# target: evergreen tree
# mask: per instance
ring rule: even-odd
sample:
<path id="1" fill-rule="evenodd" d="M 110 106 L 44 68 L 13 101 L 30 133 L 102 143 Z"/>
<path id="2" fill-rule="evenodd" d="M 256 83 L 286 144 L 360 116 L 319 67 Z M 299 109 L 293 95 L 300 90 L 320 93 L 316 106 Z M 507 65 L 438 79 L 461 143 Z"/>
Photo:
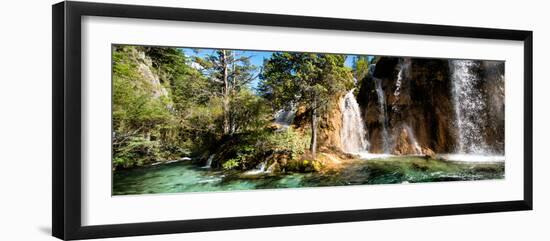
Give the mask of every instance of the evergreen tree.
<path id="1" fill-rule="evenodd" d="M 257 76 L 253 75 L 257 68 L 250 63 L 250 56 L 238 56 L 236 51 L 223 50 L 217 50 L 203 59 L 197 57 L 196 61 L 204 68 L 204 73 L 209 79 L 213 85 L 213 90 L 212 95 L 221 97 L 222 101 L 223 118 L 222 123 L 223 135 L 233 134 L 238 129 L 236 115 L 238 105 L 231 105 L 236 101 L 232 101 L 242 89 L 248 89 L 248 84 Z"/>
<path id="2" fill-rule="evenodd" d="M 356 80 L 360 81 L 364 78 L 365 78 L 368 73 L 369 65 L 368 56 L 354 56 L 352 64 L 353 74 Z"/>
<path id="3" fill-rule="evenodd" d="M 293 103 L 305 106 L 310 118 L 311 131 L 310 152 L 315 159 L 317 148 L 318 124 L 318 117 L 325 112 L 327 107 L 330 102 L 332 97 L 345 90 L 352 78 L 350 70 L 344 66 L 345 59 L 345 55 L 325 54 L 299 53 L 280 52 L 273 54 L 271 58 L 265 61 L 264 65 L 264 69 L 261 75 L 262 81 L 259 88 L 264 97 L 272 101 L 275 108 L 288 108 L 288 105 Z"/>

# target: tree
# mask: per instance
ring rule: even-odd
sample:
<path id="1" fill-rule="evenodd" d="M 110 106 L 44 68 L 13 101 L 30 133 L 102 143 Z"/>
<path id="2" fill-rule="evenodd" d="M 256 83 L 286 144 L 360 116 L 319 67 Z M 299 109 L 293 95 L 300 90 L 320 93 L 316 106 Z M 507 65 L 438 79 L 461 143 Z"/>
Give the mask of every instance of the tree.
<path id="1" fill-rule="evenodd" d="M 266 60 L 264 64 L 264 70 L 260 76 L 261 81 L 259 89 L 265 98 L 271 101 L 275 108 L 289 108 L 288 105 L 293 104 L 299 104 L 305 106 L 310 116 L 311 131 L 310 150 L 313 157 L 316 158 L 318 129 L 318 117 L 325 112 L 332 97 L 345 90 L 351 83 L 352 76 L 349 68 L 344 66 L 345 59 L 345 55 L 325 54 L 300 53 L 278 52 L 272 55 L 270 59 Z"/>
<path id="2" fill-rule="evenodd" d="M 150 80 L 143 73 L 138 66 L 142 63 L 140 53 L 135 47 L 123 46 L 118 46 L 114 49 L 113 56 L 113 132 L 113 157 L 114 167 L 121 166 L 125 167 L 138 166 L 150 161 L 156 159 L 159 153 L 159 143 L 158 139 L 160 130 L 172 121 L 172 117 L 166 105 L 166 102 L 159 97 L 154 95 L 154 87 Z"/>
<path id="3" fill-rule="evenodd" d="M 211 95 L 212 90 L 210 82 L 184 53 L 181 49 L 164 47 L 115 46 L 113 53 L 113 159 L 115 167 L 120 166 L 127 167 L 143 165 L 153 161 L 186 156 L 214 142 L 217 132 L 215 124 L 220 115 L 219 105 L 211 105 L 212 101 L 216 104 L 218 100 L 212 100 Z M 162 94 L 157 94 L 159 88 L 163 88 Z"/>
<path id="4" fill-rule="evenodd" d="M 223 50 L 217 50 L 203 59 L 199 58 L 195 60 L 204 68 L 203 72 L 209 79 L 212 83 L 214 88 L 213 95 L 218 96 L 222 98 L 222 107 L 223 111 L 222 130 L 224 135 L 233 134 L 238 129 L 236 117 L 231 113 L 235 113 L 234 109 L 239 107 L 235 105 L 231 106 L 232 98 L 236 97 L 239 91 L 244 88 L 255 78 L 254 73 L 257 68 L 250 63 L 250 56 L 238 56 L 236 52 L 222 49 Z"/>
<path id="5" fill-rule="evenodd" d="M 353 70 L 353 74 L 356 80 L 360 81 L 361 80 L 368 74 L 369 65 L 368 56 L 355 56 L 353 60 L 352 66 Z"/>

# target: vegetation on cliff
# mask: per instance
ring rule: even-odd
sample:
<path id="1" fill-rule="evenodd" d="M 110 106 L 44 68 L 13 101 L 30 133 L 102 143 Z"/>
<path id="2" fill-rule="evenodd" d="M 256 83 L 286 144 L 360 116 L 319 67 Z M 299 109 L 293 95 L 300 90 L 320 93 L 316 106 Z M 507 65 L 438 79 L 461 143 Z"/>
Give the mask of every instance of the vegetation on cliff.
<path id="1" fill-rule="evenodd" d="M 250 56 L 231 50 L 214 50 L 201 55 L 187 56 L 182 49 L 174 48 L 127 46 L 115 46 L 113 50 L 113 169 L 136 167 L 191 156 L 195 162 L 203 163 L 213 154 L 211 168 L 247 170 L 252 169 L 263 162 L 284 171 L 294 163 L 303 162 L 305 158 L 314 161 L 317 148 L 319 117 L 326 114 L 333 95 L 343 92 L 353 84 L 350 68 L 344 66 L 345 56 L 328 54 L 275 53 L 266 59 L 262 72 L 250 60 Z M 273 124 L 273 116 L 278 110 L 291 108 L 290 104 L 301 107 L 307 114 L 305 120 L 311 124 L 304 126 L 292 126 L 283 129 Z M 258 89 L 250 84 L 256 82 Z"/>

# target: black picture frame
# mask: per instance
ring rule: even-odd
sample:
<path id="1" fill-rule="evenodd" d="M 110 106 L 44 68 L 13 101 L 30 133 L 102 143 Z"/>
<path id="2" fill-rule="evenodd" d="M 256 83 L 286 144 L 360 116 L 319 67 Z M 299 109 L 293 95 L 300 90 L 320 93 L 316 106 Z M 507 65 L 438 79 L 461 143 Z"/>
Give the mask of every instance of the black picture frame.
<path id="1" fill-rule="evenodd" d="M 175 8 L 81 2 L 61 2 L 52 6 L 53 39 L 52 43 L 53 81 L 52 160 L 53 164 L 52 227 L 53 236 L 64 240 L 191 232 L 314 224 L 389 219 L 526 210 L 532 210 L 533 197 L 532 186 L 532 145 L 533 87 L 532 74 L 533 58 L 532 31 L 496 29 L 405 23 L 299 16 Z M 81 130 L 81 16 L 95 16 L 183 21 L 305 28 L 435 36 L 442 36 L 523 41 L 524 47 L 524 185 L 523 199 L 509 201 L 393 208 L 273 215 L 156 222 L 142 222 L 92 226 L 82 226 L 81 219 Z"/>

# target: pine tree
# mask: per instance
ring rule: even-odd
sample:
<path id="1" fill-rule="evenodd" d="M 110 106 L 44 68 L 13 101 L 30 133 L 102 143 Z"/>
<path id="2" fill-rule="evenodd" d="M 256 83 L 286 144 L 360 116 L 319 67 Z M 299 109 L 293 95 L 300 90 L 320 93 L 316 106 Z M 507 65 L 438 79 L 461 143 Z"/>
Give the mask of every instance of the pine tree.
<path id="1" fill-rule="evenodd" d="M 293 103 L 305 106 L 310 118 L 311 131 L 310 150 L 313 157 L 315 158 L 317 149 L 318 123 L 318 116 L 324 114 L 332 97 L 345 90 L 351 81 L 352 77 L 349 68 L 344 66 L 345 59 L 345 55 L 325 54 L 299 53 L 280 52 L 282 53 L 274 53 L 271 58 L 264 63 L 264 69 L 261 75 L 262 81 L 259 88 L 264 97 L 270 100 L 276 108 L 288 108 L 289 104 Z"/>

